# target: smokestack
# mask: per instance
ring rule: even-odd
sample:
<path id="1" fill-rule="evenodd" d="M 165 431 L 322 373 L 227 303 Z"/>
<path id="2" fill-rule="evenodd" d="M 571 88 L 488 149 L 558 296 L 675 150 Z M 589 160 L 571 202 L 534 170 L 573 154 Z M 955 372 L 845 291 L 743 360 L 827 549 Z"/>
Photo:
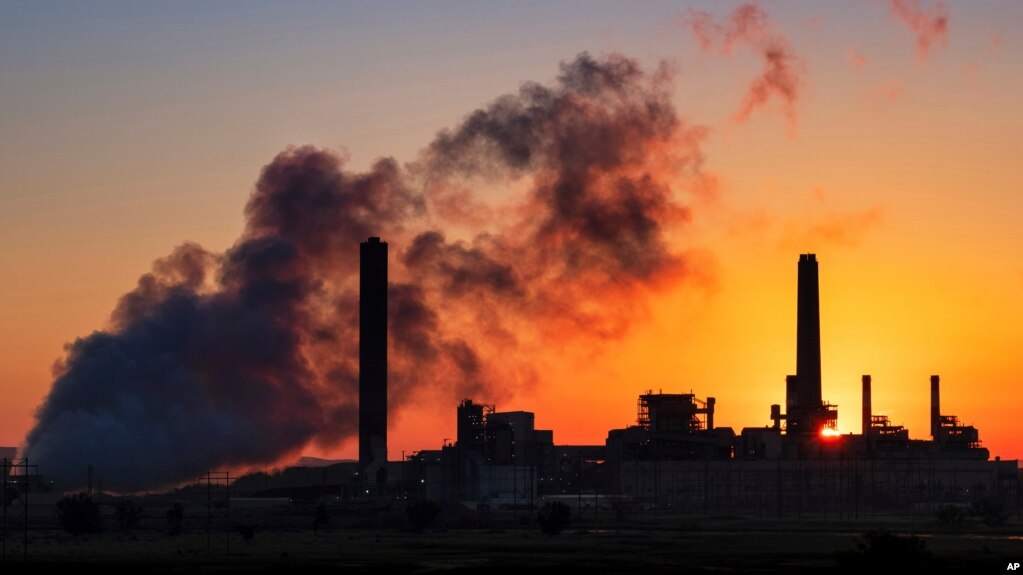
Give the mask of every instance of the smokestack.
<path id="1" fill-rule="evenodd" d="M 380 241 L 380 237 L 371 237 L 360 245 L 359 360 L 359 470 L 366 485 L 374 484 L 381 485 L 386 484 L 387 438 L 387 331 L 388 243 Z"/>
<path id="2" fill-rule="evenodd" d="M 819 297 L 818 263 L 814 254 L 801 254 L 798 265 L 797 324 L 797 403 L 802 421 L 800 427 L 810 432 L 811 418 L 822 404 L 821 381 L 820 328 Z"/>
<path id="3" fill-rule="evenodd" d="M 931 428 L 931 435 L 933 439 L 938 440 L 938 431 L 940 427 L 940 379 L 938 375 L 933 375 L 930 377 L 931 389 L 931 414 L 930 418 Z"/>
<path id="4" fill-rule="evenodd" d="M 716 401 L 716 398 L 712 397 L 707 397 L 706 407 L 707 411 L 706 426 L 708 430 L 714 429 L 714 413 Z"/>
<path id="5" fill-rule="evenodd" d="M 871 382 L 872 380 L 870 375 L 862 375 L 862 433 L 865 437 L 868 434 L 871 427 L 872 406 L 871 395 Z"/>

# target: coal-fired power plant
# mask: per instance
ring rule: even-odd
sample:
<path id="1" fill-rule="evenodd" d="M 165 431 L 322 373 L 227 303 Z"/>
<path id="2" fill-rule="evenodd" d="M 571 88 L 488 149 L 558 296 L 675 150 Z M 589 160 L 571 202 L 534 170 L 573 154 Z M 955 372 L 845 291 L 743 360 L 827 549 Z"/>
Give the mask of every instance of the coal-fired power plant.
<path id="1" fill-rule="evenodd" d="M 851 519 L 893 513 L 933 514 L 936 508 L 995 504 L 1007 508 L 1020 508 L 1021 494 L 1018 461 L 993 459 L 981 444 L 977 428 L 943 412 L 938 374 L 901 385 L 918 390 L 923 400 L 930 383 L 929 438 L 911 438 L 907 428 L 874 411 L 873 387 L 887 384 L 864 373 L 861 378 L 860 434 L 838 431 L 838 407 L 822 398 L 821 305 L 827 303 L 827 289 L 821 290 L 816 254 L 800 254 L 797 268 L 795 374 L 784 376 L 785 404 L 772 404 L 763 425 L 735 429 L 720 426 L 721 397 L 638 389 L 635 422 L 609 430 L 603 443 L 588 445 L 557 445 L 552 429 L 537 428 L 535 413 L 522 410 L 500 411 L 485 398 L 464 398 L 453 411 L 457 419 L 455 441 L 444 438 L 442 447 L 404 454 L 401 461 L 387 461 L 389 325 L 393 341 L 403 324 L 389 324 L 388 298 L 393 296 L 395 321 L 401 314 L 400 290 L 388 284 L 388 244 L 371 236 L 360 245 L 359 334 L 359 461 L 339 462 L 313 470 L 297 467 L 275 475 L 255 474 L 235 481 L 231 493 L 289 495 L 307 497 L 313 494 L 381 503 L 413 498 L 464 504 L 481 509 L 536 507 L 552 499 L 612 510 L 624 504 L 694 513 L 789 515 L 822 514 Z"/>
<path id="2" fill-rule="evenodd" d="M 821 294 L 816 254 L 801 254 L 798 261 L 796 373 L 785 378 L 785 406 L 770 405 L 771 426 L 742 428 L 739 433 L 715 425 L 716 398 L 699 399 L 694 393 L 640 392 L 635 425 L 610 430 L 604 445 L 556 446 L 553 431 L 536 429 L 532 412 L 498 412 L 495 407 L 467 399 L 458 405 L 458 439 L 439 450 L 422 450 L 401 463 L 405 483 L 394 482 L 394 488 L 436 500 L 471 501 L 489 504 L 532 505 L 547 498 L 570 497 L 575 502 L 612 507 L 623 498 L 679 510 L 729 512 L 853 514 L 930 509 L 940 505 L 967 505 L 983 497 L 1014 506 L 1019 494 L 1018 461 L 989 460 L 988 450 L 981 447 L 977 429 L 941 412 L 938 376 L 931 376 L 931 439 L 910 439 L 908 429 L 872 412 L 872 376 L 862 375 L 861 434 L 842 434 L 837 430 L 838 407 L 822 399 L 820 316 Z"/>
<path id="3" fill-rule="evenodd" d="M 371 237 L 360 245 L 359 358 L 359 473 L 367 487 L 386 485 L 387 441 L 387 351 L 388 339 L 387 332 L 388 310 L 387 298 L 388 282 L 388 244 L 377 237 Z"/>

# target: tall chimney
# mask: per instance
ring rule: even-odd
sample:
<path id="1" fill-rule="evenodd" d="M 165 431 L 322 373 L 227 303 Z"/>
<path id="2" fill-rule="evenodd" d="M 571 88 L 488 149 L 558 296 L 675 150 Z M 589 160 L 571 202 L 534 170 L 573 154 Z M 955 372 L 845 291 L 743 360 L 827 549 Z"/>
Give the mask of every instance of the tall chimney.
<path id="1" fill-rule="evenodd" d="M 822 404 L 819 294 L 818 263 L 814 254 L 801 254 L 798 265 L 797 324 L 797 403 L 802 421 L 801 427 L 806 431 L 817 431 L 810 428 L 813 423 L 813 414 L 817 412 Z"/>
<path id="2" fill-rule="evenodd" d="M 868 435 L 871 425 L 872 410 L 871 389 L 871 382 L 872 380 L 870 375 L 862 375 L 862 429 L 861 433 L 865 436 Z"/>
<path id="3" fill-rule="evenodd" d="M 716 398 L 712 397 L 708 397 L 706 403 L 707 416 L 706 419 L 706 428 L 710 430 L 714 429 L 714 414 L 716 402 Z"/>
<path id="4" fill-rule="evenodd" d="M 932 439 L 937 440 L 940 427 L 940 379 L 938 375 L 933 375 L 930 377 L 931 389 L 931 412 L 930 419 Z"/>
<path id="5" fill-rule="evenodd" d="M 387 440 L 387 331 L 388 245 L 377 237 L 371 237 L 360 245 L 359 362 L 359 469 L 365 485 L 386 484 Z"/>

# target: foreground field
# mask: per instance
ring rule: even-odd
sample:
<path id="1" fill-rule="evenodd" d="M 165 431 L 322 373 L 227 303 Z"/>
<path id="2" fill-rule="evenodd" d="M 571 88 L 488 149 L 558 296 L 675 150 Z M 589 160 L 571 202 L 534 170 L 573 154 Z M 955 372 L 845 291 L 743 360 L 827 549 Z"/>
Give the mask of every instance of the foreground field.
<path id="1" fill-rule="evenodd" d="M 392 530 L 338 529 L 317 532 L 284 530 L 257 531 L 248 542 L 238 533 L 194 531 L 171 537 L 157 530 L 106 533 L 73 537 L 57 530 L 34 532 L 30 538 L 28 562 L 34 566 L 84 564 L 112 569 L 132 567 L 144 572 L 206 572 L 279 570 L 289 567 L 318 570 L 343 568 L 345 573 L 378 572 L 422 573 L 519 572 L 529 569 L 588 571 L 594 573 L 661 573 L 685 571 L 762 572 L 851 568 L 848 559 L 862 538 L 863 525 L 776 523 L 725 519 L 682 527 L 669 525 L 623 529 L 571 529 L 550 538 L 525 525 L 511 529 L 452 529 L 419 533 Z M 1023 536 L 1011 531 L 996 533 L 920 533 L 932 558 L 928 570 L 969 568 L 976 572 L 1005 571 L 1007 563 L 1023 561 Z M 22 562 L 20 540 L 7 544 L 8 564 Z M 874 565 L 899 564 L 899 556 L 873 557 Z"/>

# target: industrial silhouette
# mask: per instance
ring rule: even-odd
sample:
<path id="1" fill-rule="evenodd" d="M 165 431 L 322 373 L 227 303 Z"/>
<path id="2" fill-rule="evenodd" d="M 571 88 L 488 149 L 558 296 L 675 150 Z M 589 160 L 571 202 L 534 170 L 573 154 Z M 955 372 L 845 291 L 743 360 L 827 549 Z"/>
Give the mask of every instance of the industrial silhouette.
<path id="1" fill-rule="evenodd" d="M 824 427 L 834 427 L 838 413 L 822 403 L 821 378 L 820 329 L 818 265 L 814 254 L 802 254 L 798 266 L 797 321 L 797 374 L 787 379 L 786 398 L 786 417 L 788 433 L 793 435 L 804 434 L 817 435 Z"/>
<path id="2" fill-rule="evenodd" d="M 639 396 L 636 425 L 610 430 L 604 445 L 555 445 L 552 430 L 535 430 L 533 412 L 497 412 L 495 407 L 466 399 L 457 406 L 457 441 L 438 450 L 422 450 L 402 462 L 392 462 L 391 491 L 437 500 L 470 501 L 496 505 L 531 506 L 541 499 L 564 497 L 588 506 L 611 506 L 622 498 L 683 510 L 775 513 L 832 512 L 848 515 L 974 501 L 980 496 L 1013 502 L 1017 496 L 1017 461 L 988 461 L 988 451 L 980 446 L 978 430 L 940 412 L 939 376 L 931 376 L 931 440 L 911 440 L 906 429 L 871 411 L 871 376 L 863 375 L 862 433 L 840 435 L 836 430 L 838 406 L 822 400 L 818 263 L 815 254 L 801 254 L 798 265 L 796 374 L 785 377 L 785 413 L 778 404 L 770 406 L 771 425 L 734 430 L 714 426 L 716 398 L 648 391 Z"/>
<path id="3" fill-rule="evenodd" d="M 396 461 L 387 461 L 388 355 L 388 244 L 375 236 L 361 243 L 359 378 L 359 462 L 340 462 L 316 469 L 292 468 L 272 476 L 240 477 L 231 487 L 235 493 L 342 497 L 385 501 L 405 498 L 474 503 L 478 506 L 534 507 L 562 497 L 579 506 L 613 508 L 624 501 L 681 511 L 771 514 L 832 513 L 851 518 L 876 512 L 929 510 L 941 505 L 992 501 L 1014 508 L 1019 500 L 1018 461 L 989 460 L 989 451 L 980 445 L 978 430 L 941 411 L 939 376 L 931 376 L 930 440 L 910 439 L 908 429 L 872 412 L 872 376 L 862 376 L 861 434 L 839 434 L 836 429 L 838 406 L 822 400 L 818 263 L 815 254 L 801 254 L 798 265 L 796 374 L 785 377 L 785 412 L 780 404 L 770 405 L 770 425 L 734 429 L 715 426 L 716 398 L 699 399 L 694 393 L 645 392 L 638 396 L 636 424 L 609 431 L 603 445 L 557 445 L 552 430 L 536 429 L 532 411 L 498 412 L 495 407 L 469 398 L 457 405 L 457 438 L 436 450 L 421 450 Z"/>
<path id="4" fill-rule="evenodd" d="M 386 485 L 387 440 L 387 327 L 388 245 L 377 237 L 372 237 L 360 244 L 359 364 L 359 473 L 368 489 Z"/>

